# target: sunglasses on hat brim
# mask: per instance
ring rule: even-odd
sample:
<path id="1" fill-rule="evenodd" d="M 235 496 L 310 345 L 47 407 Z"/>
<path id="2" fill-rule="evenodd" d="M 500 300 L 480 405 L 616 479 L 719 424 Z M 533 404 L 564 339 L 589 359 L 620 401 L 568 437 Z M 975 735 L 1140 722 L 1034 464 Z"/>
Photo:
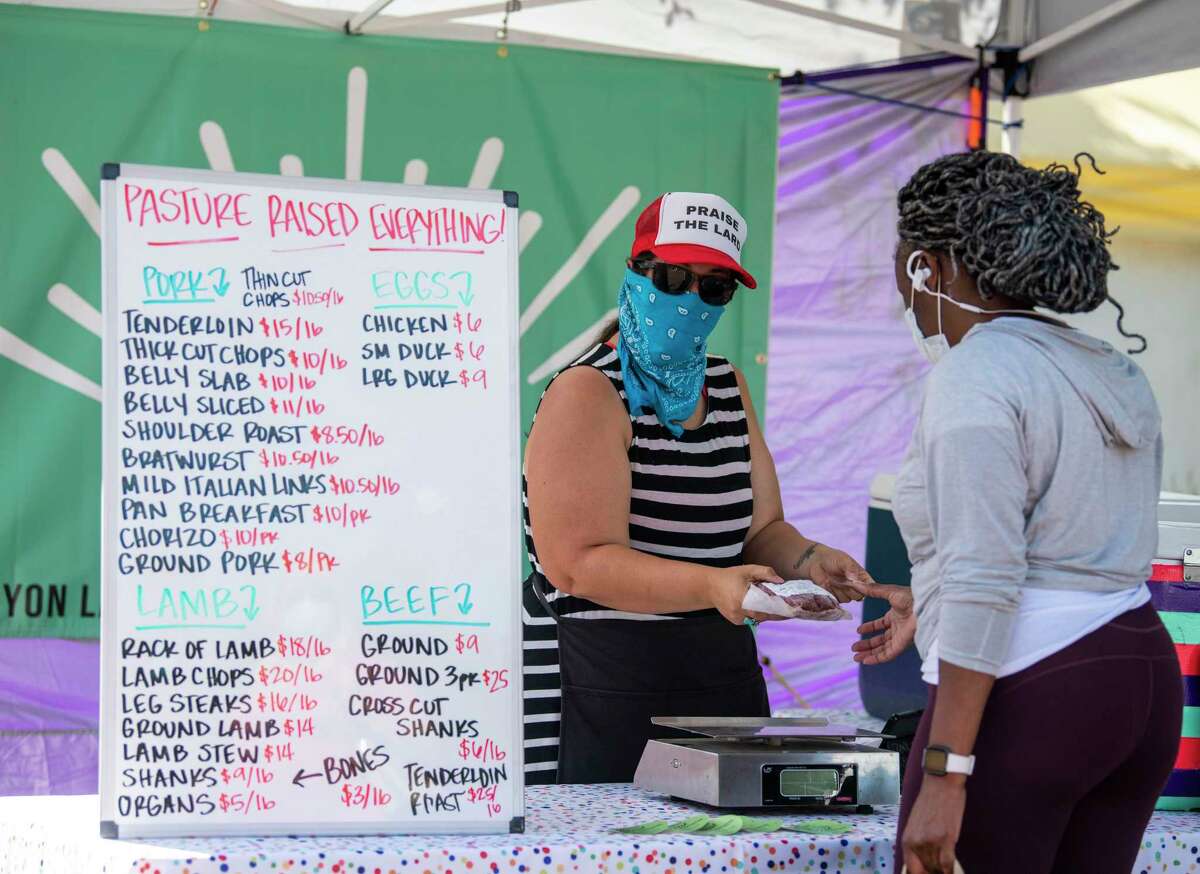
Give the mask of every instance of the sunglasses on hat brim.
<path id="1" fill-rule="evenodd" d="M 630 261 L 630 265 L 639 272 L 648 273 L 655 287 L 662 292 L 674 295 L 686 293 L 696 284 L 701 301 L 714 306 L 725 306 L 732 300 L 738 286 L 738 281 L 735 277 L 724 274 L 710 274 L 700 275 L 685 267 L 667 262 L 639 259 Z"/>

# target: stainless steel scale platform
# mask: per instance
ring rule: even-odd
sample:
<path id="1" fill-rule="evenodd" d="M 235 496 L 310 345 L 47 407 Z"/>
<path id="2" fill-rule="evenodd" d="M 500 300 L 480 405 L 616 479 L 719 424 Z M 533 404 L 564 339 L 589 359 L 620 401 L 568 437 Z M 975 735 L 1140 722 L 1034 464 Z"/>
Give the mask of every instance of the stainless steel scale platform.
<path id="1" fill-rule="evenodd" d="M 654 717 L 654 725 L 693 733 L 701 737 L 648 741 L 636 772 L 633 784 L 645 790 L 721 808 L 852 808 L 869 813 L 872 805 L 899 802 L 899 754 L 857 742 L 869 739 L 885 739 L 886 735 L 845 725 L 832 725 L 824 718 L 757 718 Z"/>

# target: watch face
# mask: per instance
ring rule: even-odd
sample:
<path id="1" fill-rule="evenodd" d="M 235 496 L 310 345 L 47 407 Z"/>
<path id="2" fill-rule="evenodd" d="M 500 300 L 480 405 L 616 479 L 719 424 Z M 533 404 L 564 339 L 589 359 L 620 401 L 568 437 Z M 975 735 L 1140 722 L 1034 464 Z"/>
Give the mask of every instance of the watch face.
<path id="1" fill-rule="evenodd" d="M 941 749 L 930 747 L 925 750 L 923 762 L 925 771 L 933 775 L 944 776 L 947 772 L 948 759 L 947 752 Z"/>

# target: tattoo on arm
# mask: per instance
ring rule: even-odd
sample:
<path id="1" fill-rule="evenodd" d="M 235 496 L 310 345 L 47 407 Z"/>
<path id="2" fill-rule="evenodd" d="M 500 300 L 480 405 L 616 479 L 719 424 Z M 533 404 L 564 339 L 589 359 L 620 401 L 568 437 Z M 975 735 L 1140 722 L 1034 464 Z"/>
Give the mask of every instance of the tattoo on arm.
<path id="1" fill-rule="evenodd" d="M 799 570 L 813 555 L 820 544 L 813 542 L 805 551 L 794 565 L 792 570 Z"/>

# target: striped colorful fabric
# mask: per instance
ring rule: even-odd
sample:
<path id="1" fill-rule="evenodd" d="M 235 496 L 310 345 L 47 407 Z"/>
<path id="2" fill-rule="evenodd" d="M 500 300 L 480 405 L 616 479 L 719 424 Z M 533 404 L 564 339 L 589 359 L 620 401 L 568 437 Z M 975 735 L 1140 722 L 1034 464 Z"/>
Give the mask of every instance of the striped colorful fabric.
<path id="1" fill-rule="evenodd" d="M 709 355 L 706 376 L 707 417 L 700 427 L 675 438 L 660 424 L 654 414 L 630 414 L 633 437 L 628 453 L 631 471 L 630 545 L 641 552 L 716 567 L 732 567 L 742 564 L 742 550 L 753 512 L 748 425 L 736 375 L 727 359 Z M 560 704 L 557 639 L 553 620 L 546 613 L 528 590 L 523 596 L 526 784 L 555 783 L 556 777 Z M 550 589 L 546 597 L 557 612 L 575 619 L 669 621 L 703 613 L 664 615 L 625 613 Z M 572 366 L 592 366 L 606 375 L 626 405 L 619 356 L 614 348 L 600 343 Z M 544 576 L 533 539 L 523 478 L 524 526 L 528 556 L 535 572 Z"/>
<path id="2" fill-rule="evenodd" d="M 1200 769 L 1200 738 L 1194 737 L 1182 737 L 1175 767 L 1179 770 L 1195 770 Z"/>
<path id="3" fill-rule="evenodd" d="M 1156 807 L 1161 810 L 1200 810 L 1200 584 L 1184 582 L 1183 563 L 1161 563 L 1155 562 L 1148 585 L 1152 601 L 1174 642 L 1184 680 L 1184 709 L 1180 747 L 1174 770 Z"/>
<path id="4" fill-rule="evenodd" d="M 1181 610 L 1160 610 L 1159 615 L 1176 645 L 1193 645 L 1200 644 L 1200 612 L 1185 612 Z M 1191 593 L 1194 599 L 1200 603 L 1200 590 Z M 1151 589 L 1156 588 L 1155 584 L 1151 583 Z"/>

